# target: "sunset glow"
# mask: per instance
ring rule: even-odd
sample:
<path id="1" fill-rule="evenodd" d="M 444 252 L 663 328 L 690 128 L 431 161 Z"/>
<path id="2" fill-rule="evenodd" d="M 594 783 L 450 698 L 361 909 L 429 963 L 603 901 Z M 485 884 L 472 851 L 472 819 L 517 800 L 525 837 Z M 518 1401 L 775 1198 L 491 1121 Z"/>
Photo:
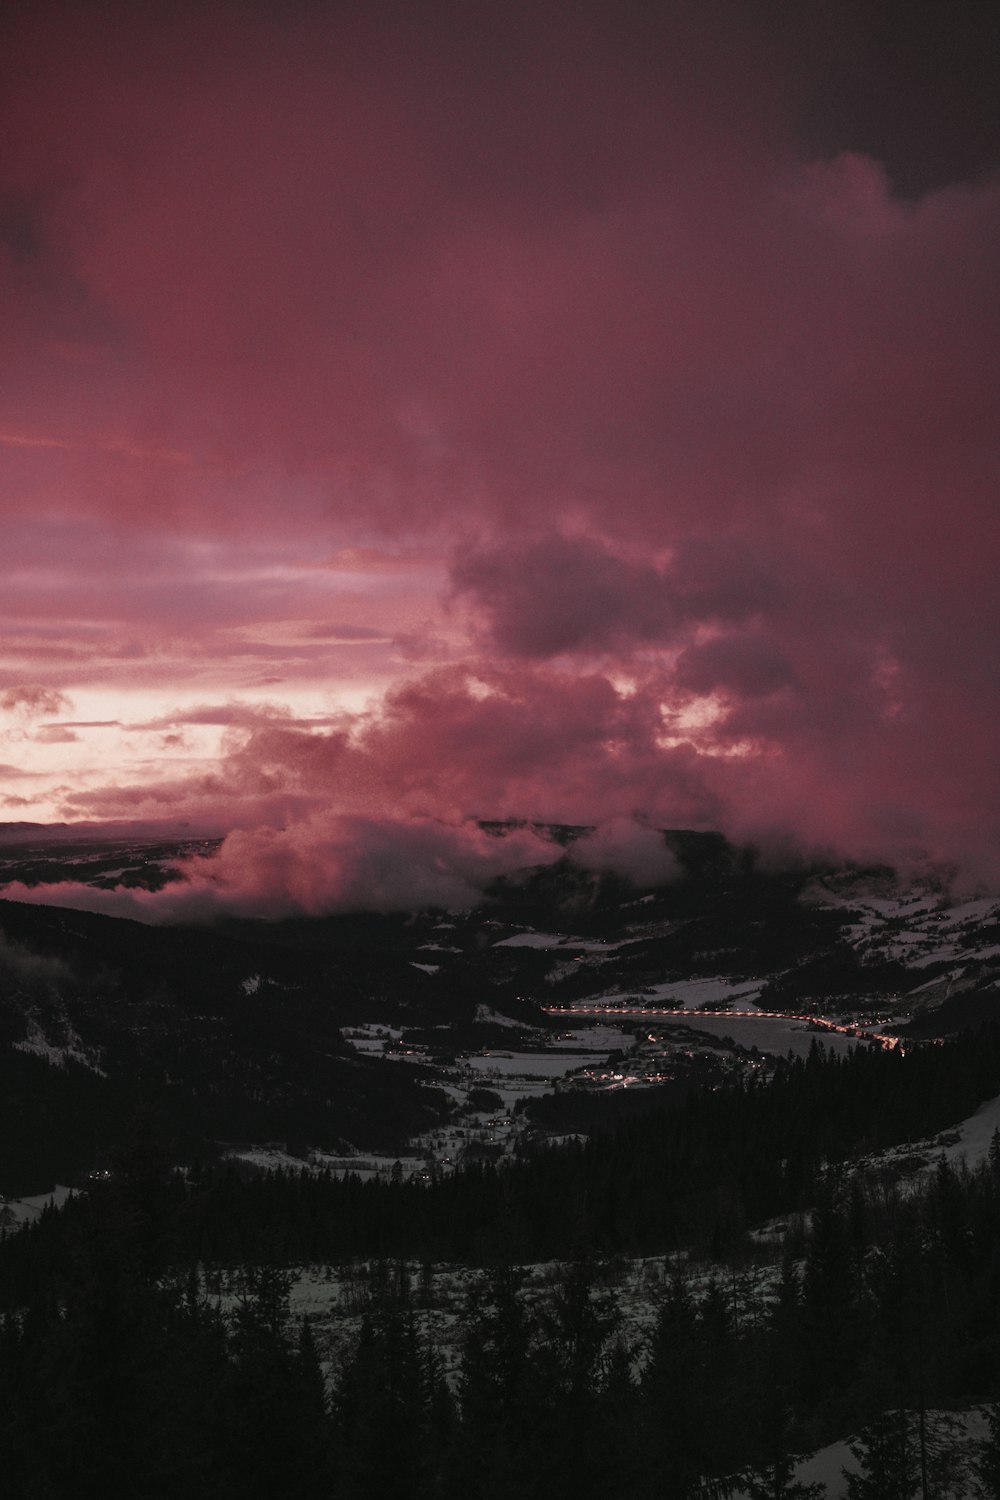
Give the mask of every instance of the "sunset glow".
<path id="1" fill-rule="evenodd" d="M 1000 826 L 997 438 L 1000 188 L 996 165 L 958 148 L 922 178 L 918 124 L 910 158 L 830 105 L 832 81 L 867 45 L 837 6 L 791 7 L 777 27 L 768 5 L 670 6 L 647 13 L 550 6 L 86 5 L 14 4 L 4 18 L 0 170 L 0 506 L 0 821 L 128 826 L 141 821 L 265 840 L 245 867 L 286 839 L 308 910 L 340 901 L 344 850 L 369 837 L 411 859 L 430 828 L 446 827 L 451 871 L 467 818 L 507 818 L 705 828 L 893 858 L 947 858 L 993 879 Z"/>

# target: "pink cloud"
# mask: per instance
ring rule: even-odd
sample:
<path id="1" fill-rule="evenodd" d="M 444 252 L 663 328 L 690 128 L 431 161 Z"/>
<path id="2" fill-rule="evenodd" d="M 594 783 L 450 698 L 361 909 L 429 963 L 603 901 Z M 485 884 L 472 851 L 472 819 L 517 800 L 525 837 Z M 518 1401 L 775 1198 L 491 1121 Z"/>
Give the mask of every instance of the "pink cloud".
<path id="1" fill-rule="evenodd" d="M 400 822 L 358 817 L 319 815 L 282 830 L 262 828 L 231 833 L 216 854 L 179 864 L 185 880 L 154 892 L 121 888 L 105 891 L 73 883 L 38 888 L 12 883 L 3 888 L 4 898 L 101 912 L 153 923 L 183 920 L 204 921 L 224 913 L 271 919 L 293 915 L 319 915 L 358 908 L 385 911 L 432 907 L 459 910 L 478 904 L 487 885 L 500 874 L 527 866 L 551 863 L 562 854 L 561 848 L 527 829 L 518 829 L 501 838 L 487 835 L 475 825 L 451 826 L 427 820 Z"/>
<path id="2" fill-rule="evenodd" d="M 62 725 L 53 724 L 43 726 L 38 729 L 33 737 L 37 742 L 50 744 L 67 743 L 73 743 L 79 740 L 78 734 L 72 729 Z"/>
<path id="3" fill-rule="evenodd" d="M 0 694 L 0 711 L 27 718 L 33 718 L 43 714 L 53 714 L 63 710 L 71 710 L 71 704 L 65 696 L 56 690 L 36 685 L 24 685 L 10 688 Z"/>
<path id="4" fill-rule="evenodd" d="M 699 623 L 738 623 L 781 609 L 788 589 L 774 561 L 754 555 L 753 548 L 708 539 L 682 540 L 673 556 L 650 561 L 647 555 L 624 555 L 607 540 L 552 531 L 532 539 L 501 542 L 460 553 L 452 568 L 452 585 L 456 597 L 467 597 L 484 613 L 489 625 L 488 646 L 505 654 L 542 658 L 573 652 L 616 651 L 624 655 L 642 645 L 675 643 Z"/>
<path id="5" fill-rule="evenodd" d="M 190 726 L 235 727 L 250 728 L 276 720 L 291 723 L 293 718 L 285 706 L 261 701 L 253 704 L 233 702 L 222 704 L 198 704 L 189 706 L 172 714 L 126 726 L 130 730 L 137 732 L 156 731 L 173 728 L 181 724 Z"/>
<path id="6" fill-rule="evenodd" d="M 646 641 L 669 641 L 678 629 L 677 609 L 662 568 L 619 557 L 594 541 L 555 534 L 536 542 L 500 544 L 459 557 L 451 574 L 456 594 L 471 596 L 489 619 L 491 643 L 506 653 L 530 657 L 546 657 L 579 650 L 605 650 Z"/>
<path id="7" fill-rule="evenodd" d="M 660 831 L 637 823 L 634 819 L 620 818 L 609 821 L 575 842 L 569 850 L 569 859 L 585 868 L 610 872 L 624 877 L 640 889 L 660 885 L 677 878 L 680 872 L 676 858 L 666 845 Z"/>
<path id="8" fill-rule="evenodd" d="M 687 647 L 676 663 L 675 680 L 678 687 L 696 694 L 710 694 L 719 688 L 742 698 L 754 699 L 767 696 L 792 684 L 794 677 L 789 661 L 780 648 L 763 636 L 749 633 L 741 636 L 715 637 L 705 642 Z"/>
<path id="9" fill-rule="evenodd" d="M 645 11 L 512 4 L 495 17 L 488 42 L 468 7 L 301 7 L 276 18 L 263 9 L 39 5 L 7 22 L 0 190 L 8 207 L 0 259 L 0 351 L 11 374 L 0 425 L 0 503 L 5 515 L 0 682 L 5 693 L 69 694 L 96 685 L 177 688 L 178 714 L 144 721 L 232 729 L 212 771 L 132 781 L 119 765 L 66 800 L 74 816 L 213 816 L 231 824 L 307 818 L 325 804 L 353 817 L 630 816 L 749 829 L 778 826 L 854 848 L 924 844 L 984 861 L 1000 833 L 995 390 L 1000 389 L 1000 178 L 990 174 L 901 200 L 886 165 L 853 149 L 810 159 L 791 128 L 839 27 L 803 14 L 771 37 L 746 5 L 680 5 Z M 279 682 L 383 695 L 380 709 L 323 731 L 247 708 L 198 719 L 234 694 L 272 697 Z"/>
<path id="10" fill-rule="evenodd" d="M 629 813 L 638 805 L 656 806 L 700 823 L 719 812 L 717 797 L 706 789 L 692 745 L 663 750 L 656 741 L 663 725 L 654 681 L 638 692 L 622 692 L 603 675 L 461 666 L 444 668 L 395 689 L 380 708 L 367 715 L 343 716 L 338 728 L 311 730 L 276 717 L 229 731 L 224 755 L 214 770 L 192 776 L 77 792 L 66 799 L 65 816 L 107 818 L 160 816 L 170 806 L 181 816 L 213 816 L 223 823 L 288 823 L 325 807 L 351 816 L 430 817 L 453 822 L 472 817 L 518 817 L 585 822 L 596 801 L 607 812 Z"/>

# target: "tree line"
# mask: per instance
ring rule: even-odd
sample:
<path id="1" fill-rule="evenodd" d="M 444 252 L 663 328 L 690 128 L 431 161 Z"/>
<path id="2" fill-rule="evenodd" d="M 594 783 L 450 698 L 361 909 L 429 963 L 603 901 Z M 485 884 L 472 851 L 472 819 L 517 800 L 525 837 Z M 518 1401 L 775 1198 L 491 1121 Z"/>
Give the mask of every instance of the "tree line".
<path id="1" fill-rule="evenodd" d="M 990 1400 L 1000 1391 L 1000 1138 L 980 1169 L 962 1170 L 943 1160 L 903 1190 L 887 1165 L 850 1166 L 859 1151 L 951 1124 L 997 1088 L 1000 1042 L 992 1031 L 911 1052 L 788 1060 L 773 1079 L 691 1099 L 679 1108 L 585 1143 L 544 1151 L 506 1170 L 478 1166 L 425 1186 L 277 1173 L 249 1179 L 210 1167 L 179 1174 L 152 1134 L 139 1134 L 107 1179 L 0 1242 L 0 1447 L 11 1492 L 25 1497 L 98 1496 L 406 1496 L 408 1500 L 503 1500 L 508 1496 L 693 1497 L 749 1485 L 755 1497 L 794 1495 L 793 1455 L 855 1432 L 862 1463 L 852 1496 L 945 1496 L 959 1457 L 935 1411 Z M 288 1294 L 295 1265 L 360 1258 L 379 1264 L 356 1347 L 324 1373 L 311 1328 L 288 1319 Z M 460 1366 L 447 1381 L 399 1261 L 477 1261 L 482 1278 L 466 1309 Z M 599 1266 L 614 1254 L 685 1252 L 717 1268 L 698 1284 L 678 1272 L 656 1299 L 654 1327 L 641 1347 L 630 1346 Z M 739 1289 L 753 1248 L 746 1226 L 774 1212 L 789 1215 L 783 1262 L 768 1298 Z M 550 1257 L 567 1264 L 561 1284 L 545 1304 L 527 1300 L 517 1265 Z M 997 1425 L 965 1492 L 1000 1495 L 1000 1430 Z M 209 1291 L 213 1270 L 225 1266 L 239 1293 L 228 1311 Z"/>
<path id="2" fill-rule="evenodd" d="M 973 1171 L 940 1161 L 919 1187 L 905 1192 L 859 1173 L 829 1177 L 799 1257 L 787 1256 L 769 1279 L 743 1277 L 738 1262 L 687 1276 L 681 1262 L 657 1295 L 649 1337 L 629 1344 L 609 1281 L 591 1259 L 567 1263 L 549 1298 L 527 1298 L 522 1270 L 507 1261 L 483 1269 L 466 1302 L 460 1358 L 450 1380 L 420 1312 L 418 1291 L 400 1262 L 376 1263 L 357 1340 L 324 1376 L 312 1327 L 288 1316 L 293 1273 L 265 1254 L 235 1269 L 230 1306 L 209 1294 L 203 1268 L 170 1261 L 162 1221 L 173 1209 L 174 1184 L 157 1173 L 154 1153 L 140 1154 L 65 1225 L 66 1273 L 6 1312 L 0 1331 L 0 1443 L 9 1491 L 28 1500 L 125 1494 L 136 1497 L 329 1497 L 335 1500 L 497 1500 L 525 1497 L 685 1500 L 746 1490 L 757 1499 L 818 1494 L 794 1482 L 795 1456 L 853 1432 L 859 1467 L 850 1484 L 852 1500 L 1000 1496 L 1000 1421 L 993 1407 L 987 1440 L 976 1449 L 958 1444 L 940 1412 L 996 1397 L 1000 1360 L 1000 1136 L 987 1161 Z"/>
<path id="3" fill-rule="evenodd" d="M 195 1163 L 171 1182 L 164 1229 L 174 1261 L 233 1263 L 258 1257 L 263 1245 L 284 1264 L 377 1257 L 484 1263 L 502 1256 L 517 1261 L 696 1250 L 723 1257 L 742 1242 L 747 1226 L 761 1219 L 810 1209 L 833 1165 L 896 1143 L 927 1138 L 974 1112 L 981 1100 L 1000 1092 L 1000 1029 L 995 1027 L 902 1052 L 859 1049 L 845 1056 L 827 1053 L 819 1043 L 806 1058 L 787 1058 L 772 1077 L 754 1078 L 715 1092 L 694 1093 L 678 1104 L 568 1145 L 534 1147 L 516 1164 L 478 1162 L 427 1184 L 305 1172 L 252 1176 L 231 1166 Z M 13 1277 L 58 1274 L 65 1236 L 45 1218 L 0 1253 L 0 1270 Z M 69 1219 L 84 1209 L 75 1199 L 65 1209 Z"/>

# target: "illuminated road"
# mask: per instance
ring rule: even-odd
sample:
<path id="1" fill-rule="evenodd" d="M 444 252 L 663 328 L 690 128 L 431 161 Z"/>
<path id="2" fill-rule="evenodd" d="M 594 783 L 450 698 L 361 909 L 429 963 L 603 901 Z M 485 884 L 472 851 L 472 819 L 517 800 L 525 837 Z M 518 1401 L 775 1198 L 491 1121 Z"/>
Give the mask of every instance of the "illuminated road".
<path id="1" fill-rule="evenodd" d="M 667 1021 L 680 1019 L 709 1026 L 712 1030 L 729 1019 L 754 1022 L 783 1022 L 789 1025 L 803 1025 L 819 1040 L 824 1032 L 879 1045 L 887 1050 L 900 1046 L 900 1038 L 856 1025 L 843 1025 L 821 1017 L 758 1010 L 701 1010 L 666 1007 L 611 1004 L 602 1006 L 543 1006 L 545 1013 L 555 1018 L 577 1017 L 583 1019 L 633 1018 Z"/>

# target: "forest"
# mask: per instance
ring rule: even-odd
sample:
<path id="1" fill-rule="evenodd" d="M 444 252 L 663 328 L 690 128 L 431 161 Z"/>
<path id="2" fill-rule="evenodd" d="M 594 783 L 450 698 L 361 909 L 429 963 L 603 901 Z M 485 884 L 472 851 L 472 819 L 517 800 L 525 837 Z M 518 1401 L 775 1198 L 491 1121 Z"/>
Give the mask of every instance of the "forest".
<path id="1" fill-rule="evenodd" d="M 139 1127 L 109 1177 L 0 1243 L 0 1427 L 10 1493 L 31 1497 L 128 1495 L 139 1497 L 322 1496 L 505 1500 L 509 1496 L 794 1496 L 793 1456 L 854 1433 L 860 1463 L 851 1496 L 1000 1495 L 1000 1422 L 980 1449 L 956 1445 L 943 1412 L 992 1403 L 1000 1391 L 1000 1139 L 976 1169 L 941 1158 L 913 1177 L 848 1162 L 862 1152 L 957 1120 L 998 1085 L 1000 1037 L 983 1033 L 909 1051 L 789 1060 L 772 1081 L 708 1095 L 590 1142 L 550 1149 L 504 1171 L 478 1166 L 425 1187 L 276 1173 L 249 1178 L 213 1166 L 178 1174 L 150 1129 Z M 369 1258 L 366 1310 L 355 1345 L 326 1369 L 311 1326 L 289 1319 L 289 1291 L 299 1265 Z M 421 1288 L 403 1262 L 475 1260 L 481 1269 L 465 1310 L 461 1361 L 449 1380 L 420 1323 Z M 653 1329 L 640 1348 L 623 1338 L 609 1264 L 653 1246 L 672 1255 L 675 1271 L 657 1291 Z M 747 1227 L 771 1213 L 789 1214 L 784 1250 L 763 1282 L 746 1274 L 757 1255 Z M 522 1266 L 540 1258 L 562 1262 L 551 1298 L 541 1305 L 524 1298 Z M 233 1295 L 221 1301 L 213 1289 L 222 1268 Z"/>

